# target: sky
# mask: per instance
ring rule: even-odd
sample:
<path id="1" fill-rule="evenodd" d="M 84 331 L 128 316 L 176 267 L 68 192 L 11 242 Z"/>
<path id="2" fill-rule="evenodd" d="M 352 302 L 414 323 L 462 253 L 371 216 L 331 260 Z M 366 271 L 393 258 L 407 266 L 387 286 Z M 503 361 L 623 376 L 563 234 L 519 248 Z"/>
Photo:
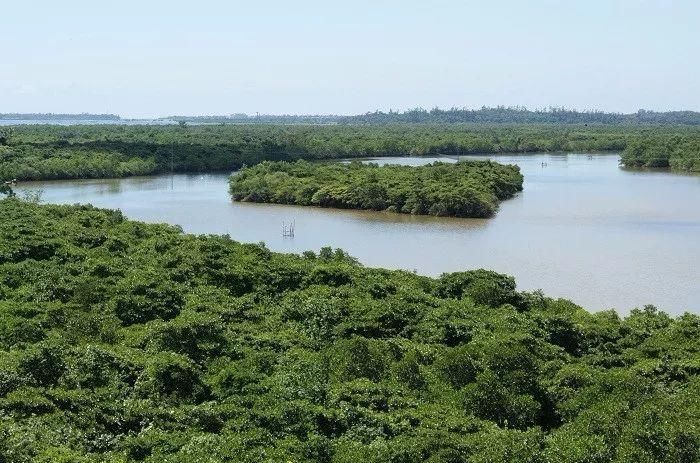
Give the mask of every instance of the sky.
<path id="1" fill-rule="evenodd" d="M 75 0 L 27 0 L 3 2 L 0 19 L 0 112 L 116 113 L 126 117 L 228 114 L 354 114 L 377 110 L 442 107 L 523 106 L 533 109 L 551 106 L 632 113 L 640 108 L 656 110 L 700 110 L 700 0 L 462 0 L 243 1 L 195 0 L 119 0 L 115 1 Z"/>

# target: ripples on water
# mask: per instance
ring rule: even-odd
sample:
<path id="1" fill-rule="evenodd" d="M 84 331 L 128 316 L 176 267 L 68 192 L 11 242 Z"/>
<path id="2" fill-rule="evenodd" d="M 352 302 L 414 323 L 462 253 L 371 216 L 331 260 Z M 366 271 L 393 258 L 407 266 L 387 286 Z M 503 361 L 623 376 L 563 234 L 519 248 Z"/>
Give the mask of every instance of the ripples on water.
<path id="1" fill-rule="evenodd" d="M 230 202 L 226 175 L 179 175 L 107 180 L 92 180 L 24 183 L 20 189 L 43 189 L 43 201 L 59 203 L 90 203 L 102 207 L 122 209 L 128 217 L 149 222 L 165 222 L 181 225 L 187 232 L 228 234 L 241 242 L 265 242 L 271 250 L 295 253 L 328 245 L 346 250 L 366 265 L 407 269 L 430 275 L 482 267 L 516 276 L 520 290 L 543 289 L 547 295 L 571 299 L 591 310 L 615 308 L 622 312 L 650 302 L 671 313 L 700 312 L 700 182 L 700 177 L 662 172 L 635 171 L 618 168 L 618 155 L 534 154 L 470 157 L 520 165 L 525 178 L 523 193 L 503 203 L 495 219 L 463 219 L 424 217 L 380 212 L 338 210 Z M 415 165 L 433 162 L 439 158 L 383 158 L 374 161 Z M 282 221 L 296 221 L 296 237 L 283 239 L 280 229 Z M 440 158 L 450 163 L 456 159 Z"/>

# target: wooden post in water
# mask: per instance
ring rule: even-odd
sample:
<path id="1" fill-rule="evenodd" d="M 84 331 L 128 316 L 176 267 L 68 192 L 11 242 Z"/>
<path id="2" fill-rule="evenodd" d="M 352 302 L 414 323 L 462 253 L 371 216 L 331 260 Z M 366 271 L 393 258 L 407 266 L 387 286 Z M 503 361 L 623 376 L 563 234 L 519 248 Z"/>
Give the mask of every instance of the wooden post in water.
<path id="1" fill-rule="evenodd" d="M 283 220 L 282 225 L 282 236 L 285 237 L 292 237 L 293 239 L 295 232 L 295 220 L 294 220 L 289 224 L 287 225 Z"/>

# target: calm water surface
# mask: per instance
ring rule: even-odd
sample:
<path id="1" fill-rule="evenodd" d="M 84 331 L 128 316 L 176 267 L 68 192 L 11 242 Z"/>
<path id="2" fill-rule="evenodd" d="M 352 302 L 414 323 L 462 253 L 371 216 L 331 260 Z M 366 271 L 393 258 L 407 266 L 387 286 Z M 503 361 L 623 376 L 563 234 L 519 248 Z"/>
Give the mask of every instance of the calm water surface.
<path id="1" fill-rule="evenodd" d="M 618 155 L 541 154 L 478 157 L 519 165 L 525 177 L 524 192 L 503 203 L 495 219 L 466 219 L 419 217 L 391 213 L 351 211 L 289 206 L 233 203 L 227 194 L 227 175 L 178 175 L 122 179 L 24 183 L 19 189 L 43 189 L 43 201 L 55 203 L 91 203 L 97 206 L 121 209 L 130 219 L 178 224 L 187 232 L 226 234 L 242 242 L 261 242 L 276 251 L 299 252 L 328 245 L 345 249 L 367 266 L 410 269 L 426 275 L 484 267 L 515 276 L 520 290 L 542 289 L 550 296 L 569 298 L 590 310 L 613 308 L 623 312 L 650 302 L 671 313 L 700 312 L 700 177 L 660 172 L 635 172 L 618 168 Z M 390 158 L 377 161 L 415 165 L 431 162 L 436 158 Z M 296 238 L 283 238 L 280 231 L 283 220 L 296 222 Z"/>

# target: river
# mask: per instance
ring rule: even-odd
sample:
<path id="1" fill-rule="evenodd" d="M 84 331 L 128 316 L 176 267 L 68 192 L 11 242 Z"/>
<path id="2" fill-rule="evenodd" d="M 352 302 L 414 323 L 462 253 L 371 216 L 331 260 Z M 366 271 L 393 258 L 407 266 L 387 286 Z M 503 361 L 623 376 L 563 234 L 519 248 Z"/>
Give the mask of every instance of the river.
<path id="1" fill-rule="evenodd" d="M 633 171 L 619 168 L 617 154 L 526 154 L 470 157 L 520 165 L 525 178 L 524 191 L 503 204 L 494 219 L 464 219 L 423 217 L 381 212 L 351 211 L 275 205 L 233 203 L 228 196 L 226 174 L 174 175 L 120 179 L 39 182 L 24 182 L 17 190 L 41 190 L 44 203 L 89 203 L 101 207 L 120 209 L 131 219 L 178 224 L 187 232 L 225 234 L 244 242 L 265 242 L 272 251 L 297 252 L 329 246 L 343 248 L 367 266 L 410 269 L 425 275 L 483 267 L 515 276 L 520 290 L 542 289 L 548 296 L 569 298 L 591 311 L 613 308 L 622 313 L 649 303 L 675 315 L 687 310 L 700 314 L 700 177 L 666 172 Z M 436 158 L 408 158 L 382 158 L 376 161 L 416 165 L 431 162 Z M 295 221 L 295 237 L 281 237 L 282 222 Z"/>

